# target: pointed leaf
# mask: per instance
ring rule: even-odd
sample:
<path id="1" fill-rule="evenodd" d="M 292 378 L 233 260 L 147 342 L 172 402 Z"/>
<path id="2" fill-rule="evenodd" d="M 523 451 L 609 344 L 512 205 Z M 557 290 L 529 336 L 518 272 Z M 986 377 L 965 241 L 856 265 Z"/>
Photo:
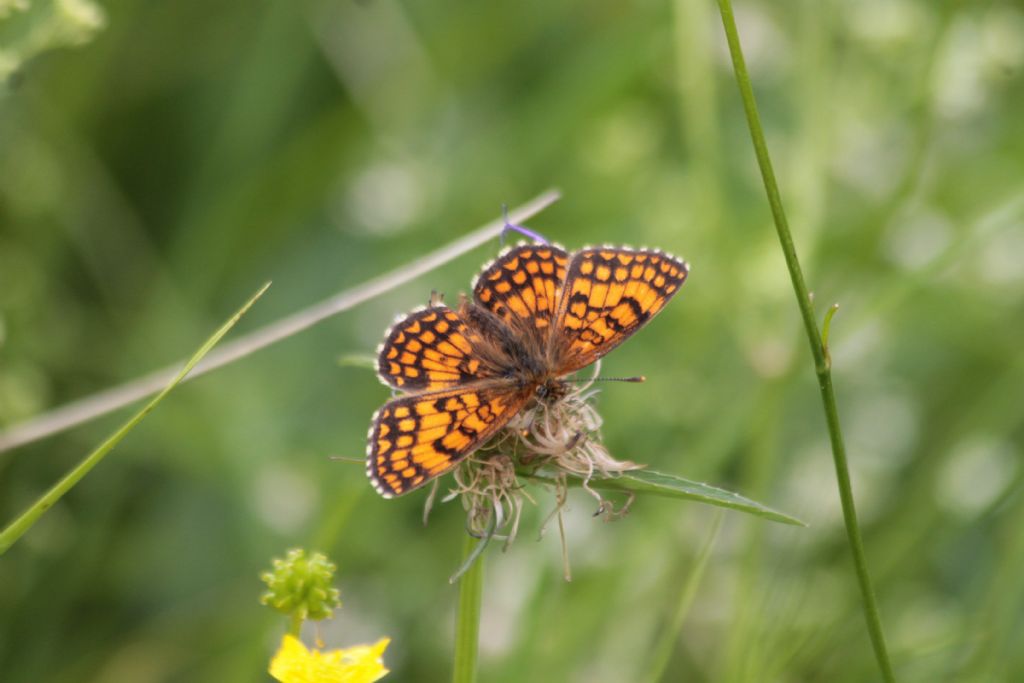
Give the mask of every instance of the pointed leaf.
<path id="1" fill-rule="evenodd" d="M 590 479 L 588 485 L 591 489 L 628 491 L 640 494 L 649 494 L 672 498 L 692 500 L 703 503 L 733 509 L 773 521 L 798 526 L 808 526 L 804 521 L 740 495 L 708 484 L 691 481 L 678 476 L 646 469 L 639 469 L 625 472 L 615 477 Z M 539 471 L 530 476 L 535 479 L 553 481 L 553 475 L 543 471 Z M 582 484 L 582 479 L 570 478 L 568 483 L 575 486 Z"/>

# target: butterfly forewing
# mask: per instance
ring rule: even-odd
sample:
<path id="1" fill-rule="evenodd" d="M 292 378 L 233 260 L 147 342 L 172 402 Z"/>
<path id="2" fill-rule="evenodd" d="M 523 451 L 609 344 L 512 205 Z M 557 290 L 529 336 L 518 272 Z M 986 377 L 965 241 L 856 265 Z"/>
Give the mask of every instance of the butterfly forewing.
<path id="1" fill-rule="evenodd" d="M 474 285 L 474 301 L 497 316 L 511 328 L 522 334 L 535 336 L 546 341 L 559 304 L 561 284 L 564 280 L 569 257 L 563 249 L 552 245 L 519 245 L 502 254 L 479 274 Z"/>
<path id="2" fill-rule="evenodd" d="M 467 455 L 480 446 L 511 419 L 525 404 L 530 395 L 507 384 L 481 382 L 474 385 L 395 398 L 383 406 L 374 417 L 369 434 L 367 470 L 375 488 L 386 497 L 403 494 L 450 470 Z"/>
<path id="3" fill-rule="evenodd" d="M 485 375 L 479 359 L 474 357 L 473 348 L 480 338 L 455 311 L 445 306 L 434 306 L 411 313 L 392 327 L 380 349 L 377 362 L 378 373 L 382 380 L 393 387 L 407 391 L 439 389 L 467 383 Z"/>
<path id="4" fill-rule="evenodd" d="M 556 355 L 561 361 L 561 367 L 556 369 L 559 374 L 566 374 L 580 369 L 592 363 L 620 344 L 660 311 L 687 278 L 688 266 L 684 261 L 658 251 L 603 247 L 582 250 L 573 254 L 562 293 L 557 321 L 558 336 L 551 341 L 561 347 Z"/>

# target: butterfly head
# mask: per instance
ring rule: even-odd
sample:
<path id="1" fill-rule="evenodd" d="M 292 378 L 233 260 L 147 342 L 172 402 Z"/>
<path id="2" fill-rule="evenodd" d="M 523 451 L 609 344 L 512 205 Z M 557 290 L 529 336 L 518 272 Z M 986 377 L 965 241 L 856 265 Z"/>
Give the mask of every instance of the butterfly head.
<path id="1" fill-rule="evenodd" d="M 558 378 L 551 378 L 537 386 L 535 393 L 536 398 L 541 402 L 550 405 L 557 403 L 567 396 L 573 390 L 568 382 Z"/>

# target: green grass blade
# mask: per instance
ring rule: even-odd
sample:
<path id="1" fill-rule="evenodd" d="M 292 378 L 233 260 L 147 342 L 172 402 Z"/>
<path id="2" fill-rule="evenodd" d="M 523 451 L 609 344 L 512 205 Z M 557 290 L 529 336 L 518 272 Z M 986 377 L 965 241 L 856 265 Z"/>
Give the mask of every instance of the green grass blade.
<path id="1" fill-rule="evenodd" d="M 626 472 L 614 478 L 592 479 L 587 483 L 589 487 L 596 490 L 625 491 L 641 494 L 648 494 L 672 498 L 690 500 L 740 511 L 773 521 L 798 526 L 808 526 L 802 520 L 732 492 L 710 485 L 685 479 L 674 475 L 645 469 Z M 554 478 L 541 471 L 529 475 L 533 479 L 552 482 Z M 582 479 L 570 477 L 567 482 L 572 486 L 582 485 Z"/>
<path id="2" fill-rule="evenodd" d="M 0 532 L 0 555 L 4 554 L 13 544 L 33 526 L 38 519 L 72 488 L 95 466 L 177 386 L 194 367 L 222 338 L 263 294 L 270 286 L 269 281 L 255 294 L 201 346 L 169 384 L 148 403 L 87 456 L 83 460 L 16 519 Z"/>
<path id="3" fill-rule="evenodd" d="M 696 557 L 695 562 L 681 590 L 679 600 L 667 628 L 663 632 L 654 649 L 650 659 L 653 663 L 647 679 L 648 683 L 658 683 L 663 678 L 678 640 L 683 624 L 695 597 L 720 529 L 722 518 L 722 511 L 716 511 L 707 539 Z"/>

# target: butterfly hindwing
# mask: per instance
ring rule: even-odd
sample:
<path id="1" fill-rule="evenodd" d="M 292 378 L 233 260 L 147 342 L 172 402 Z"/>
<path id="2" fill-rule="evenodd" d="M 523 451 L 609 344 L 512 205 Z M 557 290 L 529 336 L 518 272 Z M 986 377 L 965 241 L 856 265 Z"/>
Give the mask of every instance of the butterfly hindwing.
<path id="1" fill-rule="evenodd" d="M 376 489 L 386 498 L 407 493 L 451 469 L 466 456 L 485 442 L 517 413 L 529 399 L 529 395 L 509 385 L 490 382 L 480 382 L 473 385 L 400 397 L 387 402 L 374 416 L 369 434 L 367 471 Z"/>
<path id="2" fill-rule="evenodd" d="M 620 344 L 659 312 L 685 281 L 689 266 L 682 260 L 656 250 L 602 247 L 585 249 L 573 254 L 563 288 L 556 325 L 561 338 L 552 341 L 563 346 L 558 355 L 565 365 L 556 369 L 559 374 L 567 374 L 589 365 Z"/>

